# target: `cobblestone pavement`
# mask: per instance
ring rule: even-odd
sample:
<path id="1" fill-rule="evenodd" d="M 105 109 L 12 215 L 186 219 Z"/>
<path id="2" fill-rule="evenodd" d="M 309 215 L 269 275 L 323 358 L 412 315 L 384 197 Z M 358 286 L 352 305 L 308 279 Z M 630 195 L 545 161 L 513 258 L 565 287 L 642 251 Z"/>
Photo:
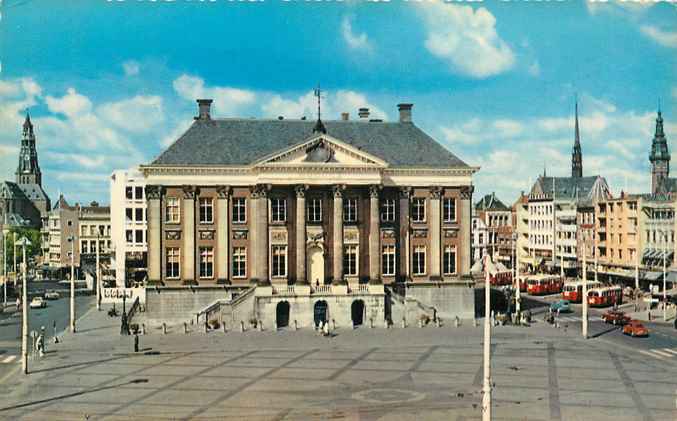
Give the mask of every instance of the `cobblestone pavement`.
<path id="1" fill-rule="evenodd" d="M 17 373 L 0 382 L 0 419 L 70 420 L 153 420 L 157 419 L 252 420 L 310 420 L 339 419 L 362 420 L 467 420 L 480 418 L 482 370 L 481 365 L 481 327 L 460 327 L 338 330 L 333 338 L 324 338 L 309 330 L 229 332 L 216 331 L 206 334 L 193 326 L 190 333 L 152 331 L 141 338 L 142 353 L 132 353 L 132 338 L 119 336 L 119 321 L 107 318 L 104 311 L 90 313 L 80 321 L 80 334 L 64 336 L 62 343 L 50 345 L 46 357 L 31 362 L 31 374 L 26 377 Z M 493 342 L 494 419 L 535 420 L 677 420 L 677 364 L 632 355 L 595 340 L 583 341 L 558 329 L 537 325 L 530 328 L 502 327 L 494 329 Z"/>

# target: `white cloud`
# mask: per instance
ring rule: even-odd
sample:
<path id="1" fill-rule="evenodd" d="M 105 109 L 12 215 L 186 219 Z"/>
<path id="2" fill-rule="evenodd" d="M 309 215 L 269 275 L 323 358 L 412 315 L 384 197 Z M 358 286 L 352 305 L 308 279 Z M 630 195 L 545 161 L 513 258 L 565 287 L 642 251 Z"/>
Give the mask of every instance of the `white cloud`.
<path id="1" fill-rule="evenodd" d="M 322 108 L 322 115 L 327 119 L 338 119 L 341 112 L 348 112 L 352 114 L 353 118 L 357 118 L 357 112 L 358 108 L 369 108 L 370 112 L 370 119 L 382 119 L 387 120 L 387 114 L 381 109 L 369 101 L 367 97 L 363 94 L 358 92 L 347 90 L 339 90 L 334 93 L 330 92 L 323 93 Z M 262 103 L 261 108 L 264 115 L 270 117 L 283 116 L 287 118 L 299 118 L 304 116 L 310 119 L 315 118 L 317 110 L 317 100 L 312 91 L 310 91 L 295 99 L 284 98 L 278 94 L 274 94 L 266 101 Z"/>
<path id="2" fill-rule="evenodd" d="M 500 119 L 493 122 L 494 133 L 499 136 L 504 137 L 514 137 L 521 134 L 523 130 L 523 125 L 519 122 L 515 120 L 505 119 Z"/>
<path id="3" fill-rule="evenodd" d="M 91 111 L 92 105 L 91 101 L 86 97 L 77 93 L 73 87 L 67 89 L 67 94 L 62 97 L 58 98 L 50 96 L 46 96 L 46 101 L 49 111 L 56 113 L 60 113 L 70 117 L 89 113 Z"/>
<path id="4" fill-rule="evenodd" d="M 256 95 L 253 91 L 245 90 L 229 87 L 211 87 L 205 86 L 204 79 L 194 76 L 183 74 L 173 81 L 173 87 L 179 96 L 185 99 L 193 101 L 197 99 L 213 99 L 213 105 L 215 112 L 224 115 L 232 115 L 238 112 L 242 107 L 250 105 L 254 103 L 256 99 Z"/>
<path id="5" fill-rule="evenodd" d="M 63 164 L 77 163 L 79 166 L 90 169 L 100 169 L 105 163 L 105 157 L 102 155 L 89 155 L 74 153 L 47 152 L 44 154 L 48 160 L 57 162 Z"/>
<path id="6" fill-rule="evenodd" d="M 677 48 L 677 32 L 665 31 L 657 27 L 649 25 L 644 25 L 640 27 L 641 32 L 661 45 L 666 47 L 673 48 Z"/>
<path id="7" fill-rule="evenodd" d="M 344 16 L 342 20 L 341 27 L 341 32 L 342 36 L 348 47 L 354 50 L 360 50 L 368 52 L 371 52 L 373 48 L 371 42 L 370 42 L 366 33 L 357 34 L 353 32 L 352 23 L 352 18 L 348 16 Z"/>
<path id="8" fill-rule="evenodd" d="M 136 96 L 129 99 L 104 104 L 98 108 L 98 113 L 106 120 L 112 123 L 119 128 L 132 132 L 146 132 L 164 121 L 163 101 L 161 97 L 157 96 Z"/>
<path id="9" fill-rule="evenodd" d="M 124 72 L 126 76 L 134 76 L 138 75 L 140 71 L 140 67 L 139 63 L 133 60 L 125 61 L 122 65 Z"/>
<path id="10" fill-rule="evenodd" d="M 496 19 L 486 8 L 480 7 L 475 10 L 470 6 L 450 4 L 439 1 L 428 3 L 421 3 L 419 8 L 422 12 L 427 33 L 425 43 L 426 48 L 434 55 L 448 63 L 452 70 L 457 73 L 475 78 L 484 78 L 496 75 L 511 69 L 515 61 L 513 52 L 508 44 L 499 37 L 495 27 Z"/>

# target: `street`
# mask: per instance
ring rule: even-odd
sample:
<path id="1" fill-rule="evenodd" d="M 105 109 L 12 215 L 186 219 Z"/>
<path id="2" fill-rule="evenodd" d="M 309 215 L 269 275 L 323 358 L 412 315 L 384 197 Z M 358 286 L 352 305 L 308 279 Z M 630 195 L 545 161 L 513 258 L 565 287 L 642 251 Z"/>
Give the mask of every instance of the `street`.
<path id="1" fill-rule="evenodd" d="M 16 312 L 14 303 L 4 313 L 0 314 L 0 382 L 21 363 L 21 312 Z M 56 321 L 56 329 L 59 335 L 68 328 L 69 320 L 69 296 L 65 293 L 61 293 L 61 297 L 57 300 L 47 300 L 47 308 L 37 309 L 29 309 L 29 332 L 32 330 L 39 331 L 41 326 L 45 326 L 46 338 L 46 347 L 49 348 L 53 341 L 54 327 Z M 76 317 L 80 317 L 87 311 L 95 307 L 95 298 L 91 296 L 76 296 Z M 29 337 L 29 347 L 31 342 Z"/>

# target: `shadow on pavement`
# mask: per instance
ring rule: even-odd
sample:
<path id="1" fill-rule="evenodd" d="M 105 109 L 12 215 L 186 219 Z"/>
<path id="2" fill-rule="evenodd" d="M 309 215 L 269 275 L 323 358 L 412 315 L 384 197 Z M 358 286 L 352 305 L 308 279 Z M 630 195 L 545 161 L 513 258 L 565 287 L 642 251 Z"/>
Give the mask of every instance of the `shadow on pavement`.
<path id="1" fill-rule="evenodd" d="M 108 386 L 101 387 L 79 392 L 76 392 L 35 401 L 2 408 L 0 408 L 0 412 L 12 410 L 53 401 L 84 395 L 84 394 L 96 392 L 104 390 L 112 389 L 130 384 L 147 383 L 149 379 L 135 379 L 131 381 Z"/>
<path id="2" fill-rule="evenodd" d="M 65 369 L 74 367 L 91 365 L 101 363 L 118 360 L 124 358 L 124 356 L 118 356 L 114 357 L 98 360 L 84 362 L 71 364 L 62 366 L 46 368 L 43 369 L 33 370 L 30 371 L 31 374 L 36 373 L 53 371 L 61 369 Z"/>

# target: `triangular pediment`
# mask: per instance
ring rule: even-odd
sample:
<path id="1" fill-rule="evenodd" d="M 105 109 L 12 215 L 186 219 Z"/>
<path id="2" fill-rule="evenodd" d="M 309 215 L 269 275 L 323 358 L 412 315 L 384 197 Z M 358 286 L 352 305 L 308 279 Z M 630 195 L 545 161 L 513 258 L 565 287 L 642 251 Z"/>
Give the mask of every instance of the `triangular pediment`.
<path id="1" fill-rule="evenodd" d="M 387 163 L 381 159 L 349 144 L 326 134 L 320 134 L 305 140 L 289 148 L 263 158 L 254 164 L 256 166 L 287 166 L 292 165 L 311 166 L 315 165 L 356 166 L 388 167 Z"/>

